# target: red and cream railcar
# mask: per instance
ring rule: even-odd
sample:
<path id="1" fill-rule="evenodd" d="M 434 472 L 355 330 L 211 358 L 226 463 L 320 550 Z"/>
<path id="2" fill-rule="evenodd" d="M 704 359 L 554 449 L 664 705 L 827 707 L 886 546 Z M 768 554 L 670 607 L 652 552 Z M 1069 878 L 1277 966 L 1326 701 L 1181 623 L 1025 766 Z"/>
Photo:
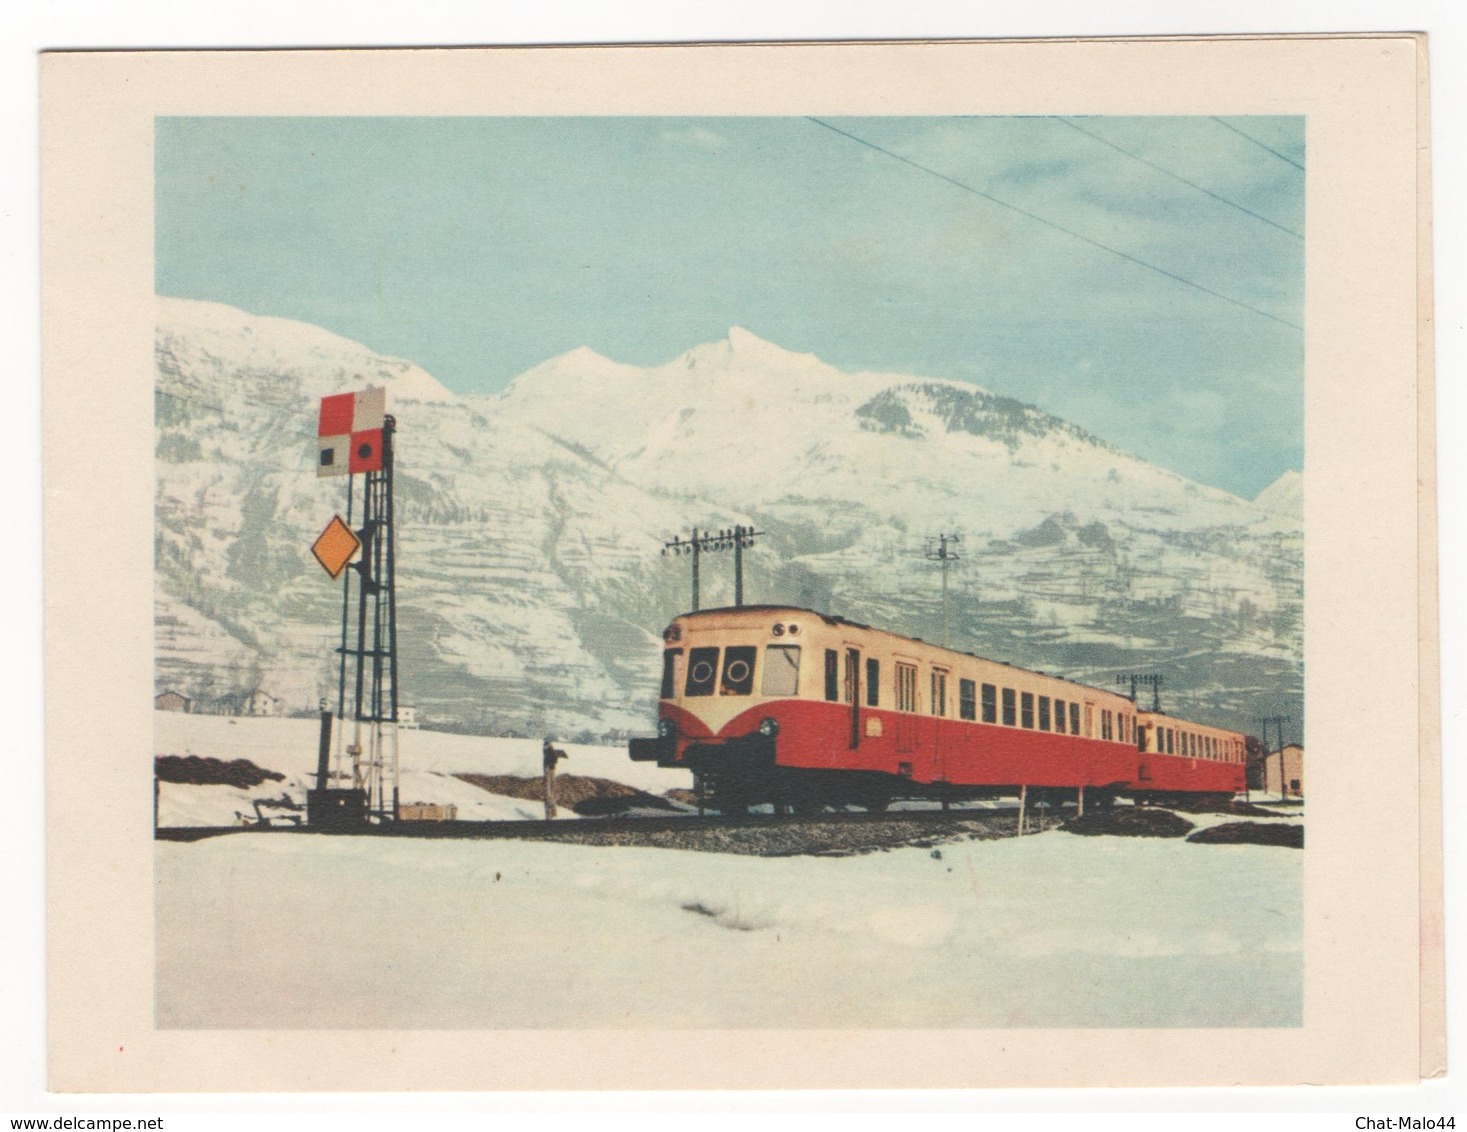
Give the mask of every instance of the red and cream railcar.
<path id="1" fill-rule="evenodd" d="M 694 770 L 722 803 L 739 806 L 756 801 L 852 801 L 878 807 L 897 794 L 956 793 L 1019 788 L 1096 789 L 1102 798 L 1137 789 L 1143 765 L 1135 704 L 1119 694 L 937 646 L 801 608 L 750 606 L 684 614 L 665 629 L 658 738 L 632 740 L 631 757 Z M 1214 789 L 1181 785 L 1193 760 L 1162 752 L 1144 763 L 1167 789 Z M 1231 734 L 1185 725 L 1197 734 Z"/>
<path id="2" fill-rule="evenodd" d="M 1136 779 L 1129 791 L 1140 798 L 1187 793 L 1235 794 L 1245 790 L 1246 740 L 1244 734 L 1175 718 L 1160 712 L 1142 710 L 1137 714 L 1137 744 L 1139 758 Z"/>

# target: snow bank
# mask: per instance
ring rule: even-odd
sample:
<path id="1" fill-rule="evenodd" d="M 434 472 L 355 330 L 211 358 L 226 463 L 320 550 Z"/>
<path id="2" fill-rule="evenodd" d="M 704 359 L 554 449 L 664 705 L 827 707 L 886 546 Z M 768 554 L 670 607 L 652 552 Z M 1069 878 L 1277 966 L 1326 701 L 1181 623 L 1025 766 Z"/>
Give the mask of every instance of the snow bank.
<path id="1" fill-rule="evenodd" d="M 159 843 L 157 855 L 158 1020 L 163 1028 L 1090 1027 L 1292 1026 L 1300 1024 L 1302 992 L 1301 853 L 1271 847 L 1190 845 L 1179 841 L 1077 838 L 1060 833 L 842 858 L 764 858 L 508 841 L 416 841 L 247 833 L 190 844 Z"/>

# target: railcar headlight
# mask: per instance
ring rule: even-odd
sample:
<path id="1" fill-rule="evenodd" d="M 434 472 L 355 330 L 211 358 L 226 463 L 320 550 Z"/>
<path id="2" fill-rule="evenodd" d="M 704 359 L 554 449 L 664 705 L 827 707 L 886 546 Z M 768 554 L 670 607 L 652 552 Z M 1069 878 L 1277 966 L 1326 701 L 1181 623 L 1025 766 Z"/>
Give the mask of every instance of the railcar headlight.
<path id="1" fill-rule="evenodd" d="M 775 623 L 772 628 L 772 634 L 776 637 L 780 637 L 784 635 L 785 629 L 784 625 L 779 623 Z"/>
<path id="2" fill-rule="evenodd" d="M 777 735 L 779 728 L 778 721 L 771 717 L 766 717 L 758 724 L 758 732 L 765 737 L 772 738 Z"/>
<path id="3" fill-rule="evenodd" d="M 672 738 L 675 734 L 675 728 L 671 719 L 663 718 L 658 720 L 657 731 L 659 738 L 666 739 Z"/>

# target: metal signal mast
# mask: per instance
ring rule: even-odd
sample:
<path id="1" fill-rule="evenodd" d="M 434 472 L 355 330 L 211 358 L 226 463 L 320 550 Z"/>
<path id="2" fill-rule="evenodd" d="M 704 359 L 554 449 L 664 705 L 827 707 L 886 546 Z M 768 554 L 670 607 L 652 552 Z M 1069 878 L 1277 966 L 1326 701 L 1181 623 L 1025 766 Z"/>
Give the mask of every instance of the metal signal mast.
<path id="1" fill-rule="evenodd" d="M 393 482 L 395 419 L 385 413 L 385 390 L 371 388 L 363 392 L 323 398 L 318 436 L 318 477 L 347 475 L 347 520 L 333 519 L 313 548 L 320 563 L 335 579 L 354 555 L 356 560 L 344 574 L 337 719 L 345 724 L 349 658 L 353 658 L 352 740 L 345 744 L 344 726 L 337 729 L 335 779 L 345 779 L 344 756 L 350 756 L 350 788 L 330 788 L 330 712 L 323 712 L 316 789 L 308 792 L 308 822 L 341 828 L 370 820 L 395 820 L 399 814 L 398 683 Z M 351 529 L 356 473 L 362 473 L 361 527 Z M 357 576 L 355 617 L 352 610 L 352 573 Z"/>
<path id="2" fill-rule="evenodd" d="M 943 647 L 949 647 L 948 594 L 948 567 L 951 562 L 959 560 L 959 555 L 954 548 L 960 539 L 957 534 L 942 534 L 928 538 L 925 553 L 927 559 L 941 562 L 942 592 L 941 621 Z"/>
<path id="3" fill-rule="evenodd" d="M 691 612 L 700 609 L 700 558 L 703 553 L 733 549 L 734 553 L 735 577 L 735 606 L 743 606 L 743 576 L 742 555 L 745 548 L 753 546 L 755 538 L 766 534 L 738 524 L 735 528 L 700 532 L 694 527 L 688 540 L 683 540 L 679 535 L 664 543 L 662 555 L 691 556 L 692 596 Z"/>

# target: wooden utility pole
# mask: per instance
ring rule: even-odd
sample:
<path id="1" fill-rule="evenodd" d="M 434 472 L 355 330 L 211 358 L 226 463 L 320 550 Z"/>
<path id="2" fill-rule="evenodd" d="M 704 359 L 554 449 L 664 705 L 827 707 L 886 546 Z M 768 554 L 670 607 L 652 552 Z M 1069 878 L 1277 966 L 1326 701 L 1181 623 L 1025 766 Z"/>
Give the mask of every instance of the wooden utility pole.
<path id="1" fill-rule="evenodd" d="M 1154 673 L 1147 674 L 1135 673 L 1118 675 L 1117 680 L 1118 687 L 1124 688 L 1129 684 L 1129 697 L 1133 704 L 1137 703 L 1138 686 L 1148 686 L 1152 688 L 1153 696 L 1152 712 L 1160 712 L 1159 693 L 1164 681 L 1163 675 Z"/>
<path id="2" fill-rule="evenodd" d="M 743 550 L 753 545 L 755 538 L 766 534 L 737 524 L 734 528 L 700 532 L 695 526 L 687 541 L 678 536 L 664 543 L 661 553 L 664 557 L 670 553 L 674 556 L 688 555 L 691 559 L 692 593 L 691 611 L 697 612 L 701 607 L 700 596 L 700 558 L 703 553 L 733 549 L 735 570 L 735 606 L 743 606 Z"/>
<path id="3" fill-rule="evenodd" d="M 1289 716 L 1276 715 L 1269 717 L 1265 717 L 1260 720 L 1265 757 L 1264 767 L 1265 771 L 1265 790 L 1267 775 L 1267 764 L 1271 756 L 1268 740 L 1268 724 L 1274 725 L 1278 742 L 1278 750 L 1280 782 L 1280 801 L 1287 801 L 1288 792 L 1283 753 L 1284 742 L 1283 735 L 1283 725 L 1292 721 Z"/>
<path id="4" fill-rule="evenodd" d="M 942 534 L 928 538 L 925 554 L 926 559 L 940 562 L 942 585 L 941 623 L 942 643 L 944 648 L 949 647 L 948 610 L 948 564 L 959 559 L 958 553 L 953 549 L 960 540 L 957 534 Z"/>

